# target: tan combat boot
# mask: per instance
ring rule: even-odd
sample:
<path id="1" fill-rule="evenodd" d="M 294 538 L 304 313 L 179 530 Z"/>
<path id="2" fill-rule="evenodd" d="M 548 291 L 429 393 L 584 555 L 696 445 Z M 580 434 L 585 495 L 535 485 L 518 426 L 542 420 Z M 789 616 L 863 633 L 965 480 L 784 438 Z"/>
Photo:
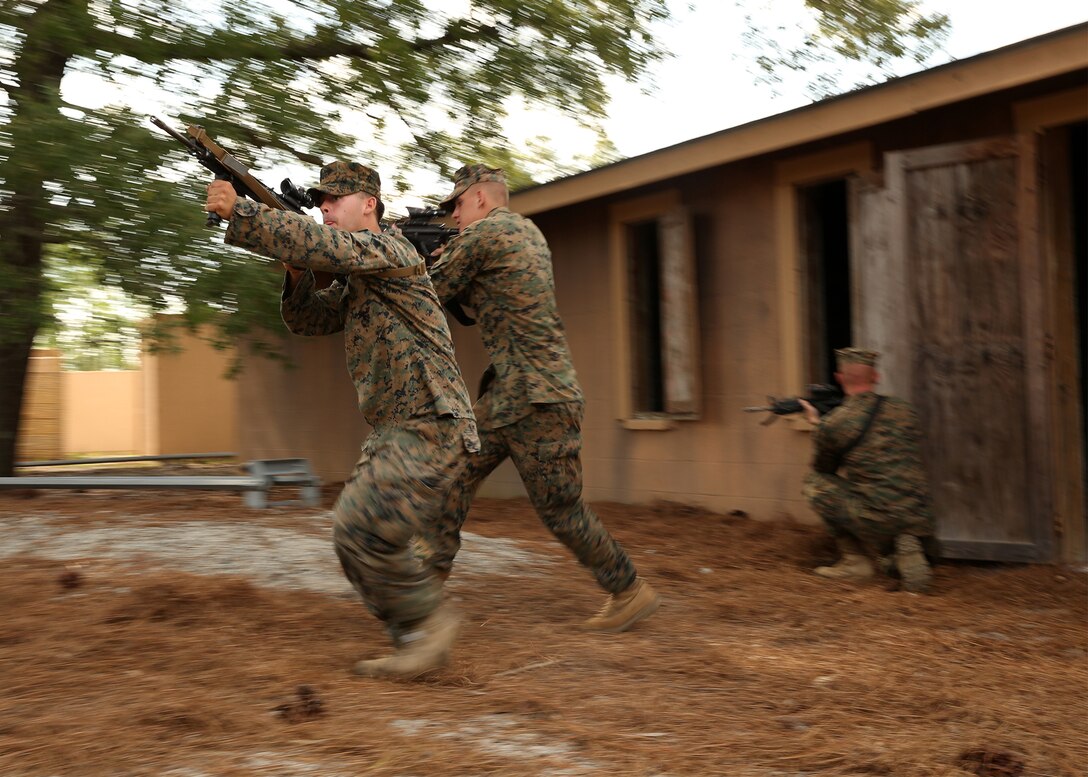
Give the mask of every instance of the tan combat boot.
<path id="1" fill-rule="evenodd" d="M 923 549 L 921 541 L 913 535 L 901 534 L 895 538 L 895 557 L 901 580 L 903 590 L 915 593 L 924 593 L 928 590 L 932 580 L 932 572 Z"/>
<path id="2" fill-rule="evenodd" d="M 841 558 L 835 565 L 818 567 L 813 570 L 815 574 L 829 579 L 852 580 L 867 580 L 873 577 L 874 571 L 872 563 L 862 550 L 859 544 L 852 538 L 835 538 L 841 554 Z"/>
<path id="3" fill-rule="evenodd" d="M 656 611 L 660 603 L 659 597 L 649 584 L 639 576 L 624 592 L 611 595 L 599 613 L 583 623 L 583 628 L 588 630 L 617 633 L 625 631 L 639 621 L 648 617 Z"/>
<path id="4" fill-rule="evenodd" d="M 413 629 L 398 636 L 396 651 L 389 657 L 358 661 L 352 669 L 355 674 L 366 677 L 414 677 L 445 665 L 448 661 L 450 649 L 455 639 L 459 624 L 459 618 L 447 602 L 443 602 L 439 607 Z"/>

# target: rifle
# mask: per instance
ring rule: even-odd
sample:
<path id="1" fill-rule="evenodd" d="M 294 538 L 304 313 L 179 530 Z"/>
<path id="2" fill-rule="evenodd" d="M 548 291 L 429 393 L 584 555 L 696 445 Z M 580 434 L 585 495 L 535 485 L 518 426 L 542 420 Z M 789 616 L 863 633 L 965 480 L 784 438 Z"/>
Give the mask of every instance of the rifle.
<path id="1" fill-rule="evenodd" d="M 460 230 L 448 226 L 440 219 L 448 214 L 445 210 L 437 208 L 422 208 L 408 207 L 408 216 L 391 222 L 415 248 L 429 269 L 434 263 L 437 257 L 432 256 L 433 251 L 458 234 Z M 443 304 L 447 311 L 463 326 L 475 326 L 475 320 L 465 312 L 461 302 L 456 298 Z"/>
<path id="2" fill-rule="evenodd" d="M 187 130 L 188 138 L 152 115 L 149 120 L 184 146 L 192 156 L 218 179 L 229 181 L 237 193 L 273 208 L 300 214 L 304 213 L 304 209 L 316 207 L 306 189 L 293 184 L 287 177 L 280 184 L 280 192 L 276 193 L 254 177 L 236 157 L 213 140 L 201 125 L 188 125 Z M 332 273 L 319 271 L 314 273 L 317 288 L 327 288 L 338 276 Z M 205 226 L 213 227 L 220 226 L 222 219 L 217 213 L 208 212 Z"/>
<path id="3" fill-rule="evenodd" d="M 819 415 L 824 415 L 842 403 L 844 396 L 839 386 L 828 384 L 811 384 L 806 387 L 807 394 L 803 398 L 815 407 Z M 777 416 L 788 415 L 803 412 L 799 397 L 779 398 L 768 396 L 768 405 L 743 408 L 744 412 L 767 412 L 772 413 L 761 425 L 767 425 L 774 421 Z"/>
<path id="4" fill-rule="evenodd" d="M 192 125 L 187 127 L 188 138 L 167 125 L 157 117 L 151 116 L 149 120 L 184 146 L 192 156 L 218 179 L 229 181 L 237 193 L 273 208 L 301 214 L 307 208 L 316 207 L 306 190 L 285 179 L 280 183 L 280 192 L 276 193 L 255 178 L 244 164 L 210 137 L 202 126 Z M 430 253 L 458 233 L 457 229 L 447 226 L 437 219 L 446 215 L 445 211 L 434 208 L 408 208 L 409 216 L 394 222 L 429 266 L 436 260 Z M 458 322 L 466 327 L 476 324 L 457 300 L 451 300 L 445 306 Z M 318 289 L 328 286 L 336 276 L 330 273 L 315 272 Z M 206 226 L 218 226 L 221 222 L 221 216 L 210 212 L 207 216 Z"/>
<path id="5" fill-rule="evenodd" d="M 446 225 L 440 219 L 448 215 L 445 210 L 437 208 L 422 208 L 408 207 L 408 216 L 393 222 L 423 257 L 428 267 L 436 261 L 436 257 L 431 256 L 432 252 L 459 233 L 458 229 Z"/>
<path id="6" fill-rule="evenodd" d="M 149 120 L 183 145 L 198 162 L 212 172 L 216 179 L 229 181 L 237 193 L 273 208 L 299 213 L 315 206 L 306 190 L 293 184 L 288 178 L 281 181 L 279 193 L 274 192 L 254 177 L 247 168 L 235 156 L 215 142 L 200 125 L 191 125 L 187 127 L 188 138 L 167 125 L 157 117 L 151 116 Z M 218 226 L 221 222 L 220 215 L 208 212 L 206 226 Z"/>

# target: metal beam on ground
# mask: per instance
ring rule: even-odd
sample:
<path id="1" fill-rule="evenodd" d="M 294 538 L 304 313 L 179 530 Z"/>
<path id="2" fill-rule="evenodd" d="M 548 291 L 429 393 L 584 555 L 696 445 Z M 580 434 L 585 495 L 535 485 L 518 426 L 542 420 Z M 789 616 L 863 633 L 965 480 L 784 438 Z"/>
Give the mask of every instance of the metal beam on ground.
<path id="1" fill-rule="evenodd" d="M 211 452 L 209 453 L 197 453 L 125 456 L 52 460 L 18 462 L 13 466 L 20 468 L 90 464 L 119 463 L 131 463 L 161 461 L 190 460 L 237 458 L 238 453 L 230 452 Z"/>
<path id="2" fill-rule="evenodd" d="M 210 490 L 243 492 L 246 505 L 253 508 L 262 508 L 272 504 L 280 505 L 300 503 L 307 506 L 316 506 L 320 500 L 320 479 L 312 473 L 307 460 L 303 459 L 254 460 L 246 465 L 249 475 L 206 475 L 202 476 L 174 475 L 121 476 L 88 474 L 82 475 L 56 475 L 0 477 L 0 489 L 61 489 L 84 490 L 111 489 L 134 490 Z M 297 486 L 300 490 L 300 500 L 269 502 L 268 495 L 272 487 Z"/>

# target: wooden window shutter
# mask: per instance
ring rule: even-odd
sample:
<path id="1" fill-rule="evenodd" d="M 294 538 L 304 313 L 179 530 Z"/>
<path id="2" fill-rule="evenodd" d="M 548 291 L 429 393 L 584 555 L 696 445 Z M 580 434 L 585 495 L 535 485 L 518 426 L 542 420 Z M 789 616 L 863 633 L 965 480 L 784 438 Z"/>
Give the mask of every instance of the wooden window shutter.
<path id="1" fill-rule="evenodd" d="M 661 302 L 662 358 L 664 373 L 665 412 L 672 414 L 696 414 L 700 406 L 698 318 L 693 226 L 690 212 L 678 205 L 661 216 L 659 223 L 661 266 Z"/>

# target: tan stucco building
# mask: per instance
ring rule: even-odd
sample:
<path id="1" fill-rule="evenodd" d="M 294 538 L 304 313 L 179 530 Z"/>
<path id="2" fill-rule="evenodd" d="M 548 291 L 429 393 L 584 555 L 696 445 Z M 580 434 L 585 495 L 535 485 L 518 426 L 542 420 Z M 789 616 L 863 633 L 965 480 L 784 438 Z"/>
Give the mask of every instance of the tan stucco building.
<path id="1" fill-rule="evenodd" d="M 674 500 L 722 511 L 741 510 L 758 519 L 814 519 L 799 494 L 809 457 L 809 436 L 796 419 L 765 426 L 740 408 L 829 379 L 832 349 L 850 343 L 883 351 L 884 390 L 915 401 L 927 430 L 927 456 L 947 555 L 1022 560 L 1085 559 L 1085 310 L 1088 114 L 1088 26 L 1082 25 L 520 192 L 510 207 L 536 220 L 552 246 L 559 303 L 587 401 L 584 461 L 587 499 L 626 502 Z M 327 480 L 347 475 L 365 432 L 343 364 L 342 339 L 288 340 L 295 370 L 250 361 L 239 385 L 241 450 L 245 457 L 307 456 Z M 458 356 L 470 387 L 487 363 L 477 332 L 454 327 Z M 489 496 L 521 494 L 517 474 L 505 464 L 484 487 Z"/>

